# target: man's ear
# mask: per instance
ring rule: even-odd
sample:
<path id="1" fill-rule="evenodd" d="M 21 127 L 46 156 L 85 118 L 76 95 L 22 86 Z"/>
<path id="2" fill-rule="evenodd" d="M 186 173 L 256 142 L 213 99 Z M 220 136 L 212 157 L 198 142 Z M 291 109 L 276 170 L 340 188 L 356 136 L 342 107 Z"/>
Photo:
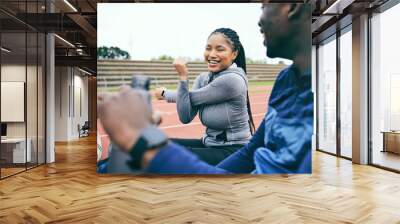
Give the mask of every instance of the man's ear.
<path id="1" fill-rule="evenodd" d="M 288 18 L 289 20 L 296 19 L 300 18 L 300 17 L 302 13 L 302 8 L 303 4 L 299 3 L 293 3 L 291 4 L 290 5 L 290 6 L 288 14 Z"/>

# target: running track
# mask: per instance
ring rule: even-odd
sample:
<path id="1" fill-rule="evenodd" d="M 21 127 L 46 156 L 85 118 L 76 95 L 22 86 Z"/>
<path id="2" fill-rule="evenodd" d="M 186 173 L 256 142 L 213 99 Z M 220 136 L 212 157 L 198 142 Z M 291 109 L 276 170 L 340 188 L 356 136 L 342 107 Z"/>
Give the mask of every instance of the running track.
<path id="1" fill-rule="evenodd" d="M 176 103 L 168 103 L 165 101 L 153 100 L 153 109 L 160 112 L 162 116 L 162 122 L 159 127 L 170 137 L 178 138 L 201 138 L 205 130 L 205 129 L 200 122 L 198 115 L 190 124 L 182 124 L 179 120 L 176 110 Z M 273 86 L 259 86 L 251 88 L 249 93 L 253 118 L 255 123 L 256 129 L 261 122 L 266 112 L 267 108 L 267 103 L 272 87 Z M 109 139 L 101 125 L 101 124 L 98 120 L 98 131 L 100 135 L 101 139 L 101 143 L 103 147 L 102 159 L 106 158 L 108 153 L 106 148 L 109 144 Z"/>

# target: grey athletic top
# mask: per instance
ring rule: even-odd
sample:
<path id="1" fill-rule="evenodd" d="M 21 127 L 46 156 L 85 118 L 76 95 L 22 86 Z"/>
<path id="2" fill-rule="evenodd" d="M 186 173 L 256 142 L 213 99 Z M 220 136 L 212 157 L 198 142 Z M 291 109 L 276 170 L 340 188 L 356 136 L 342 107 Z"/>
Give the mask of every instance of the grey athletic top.
<path id="1" fill-rule="evenodd" d="M 171 91 L 165 91 L 164 96 L 167 102 L 177 102 L 177 109 L 180 121 L 185 124 L 190 123 L 199 111 L 199 117 L 203 125 L 206 126 L 206 132 L 203 138 L 203 143 L 207 146 L 224 146 L 238 144 L 246 144 L 251 136 L 249 125 L 249 118 L 247 110 L 247 78 L 243 69 L 236 66 L 236 64 L 232 64 L 228 69 L 218 73 L 212 73 L 208 72 L 202 73 L 195 79 L 193 86 L 192 91 L 189 91 L 188 82 L 180 81 L 177 92 Z M 226 141 L 220 138 L 224 135 L 224 130 L 226 134 Z"/>

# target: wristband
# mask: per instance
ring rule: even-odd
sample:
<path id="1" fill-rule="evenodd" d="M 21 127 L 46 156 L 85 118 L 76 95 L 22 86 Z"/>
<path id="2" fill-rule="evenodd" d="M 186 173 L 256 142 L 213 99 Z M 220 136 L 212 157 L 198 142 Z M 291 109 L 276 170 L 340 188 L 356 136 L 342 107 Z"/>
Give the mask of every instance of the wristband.
<path id="1" fill-rule="evenodd" d="M 140 137 L 129 153 L 131 157 L 132 160 L 131 160 L 127 162 L 129 166 L 133 169 L 141 169 L 141 164 L 144 153 L 147 151 L 147 143 L 145 139 L 141 137 Z"/>
<path id="2" fill-rule="evenodd" d="M 168 140 L 167 136 L 160 130 L 156 127 L 155 126 L 151 126 L 142 130 L 142 132 L 138 140 L 135 144 L 131 149 L 129 153 L 131 157 L 131 160 L 127 162 L 129 166 L 133 169 L 141 169 L 142 160 L 144 155 L 147 150 L 151 149 L 155 149 L 163 146 L 167 144 Z"/>

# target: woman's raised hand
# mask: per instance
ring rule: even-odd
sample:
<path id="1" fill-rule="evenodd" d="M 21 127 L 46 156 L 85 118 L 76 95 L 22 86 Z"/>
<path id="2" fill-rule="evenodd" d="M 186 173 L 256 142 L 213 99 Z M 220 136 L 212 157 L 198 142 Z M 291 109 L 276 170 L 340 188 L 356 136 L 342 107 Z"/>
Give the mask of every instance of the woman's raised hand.
<path id="1" fill-rule="evenodd" d="M 186 81 L 188 78 L 188 72 L 187 65 L 186 67 L 187 61 L 183 58 L 176 58 L 173 63 L 173 65 L 179 76 L 181 80 Z"/>

